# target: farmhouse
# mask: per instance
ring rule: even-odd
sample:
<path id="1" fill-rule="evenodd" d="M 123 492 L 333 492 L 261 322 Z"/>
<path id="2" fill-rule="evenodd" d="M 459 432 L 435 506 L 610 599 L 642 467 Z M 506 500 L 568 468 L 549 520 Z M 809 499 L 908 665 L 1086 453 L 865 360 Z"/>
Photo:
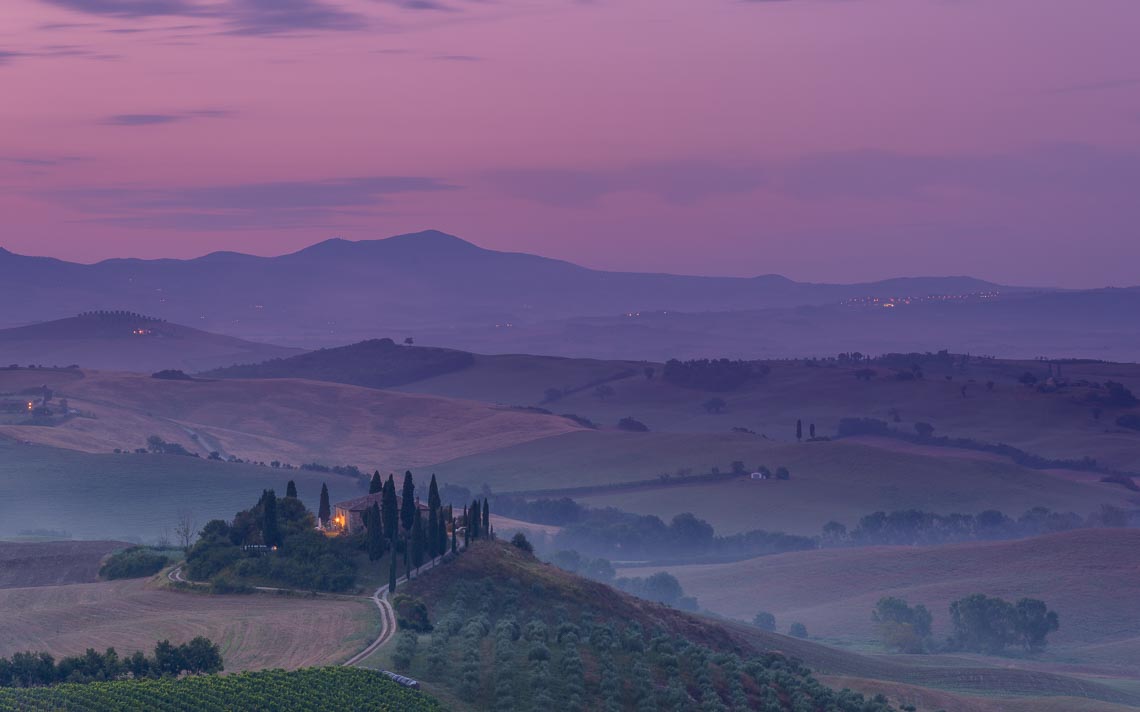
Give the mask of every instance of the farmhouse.
<path id="1" fill-rule="evenodd" d="M 382 508 L 383 492 L 379 492 L 336 503 L 333 507 L 332 527 L 343 532 L 351 534 L 364 530 L 363 515 L 374 504 Z M 420 502 L 417 497 L 416 503 L 417 507 L 425 516 L 429 510 L 428 506 Z M 399 509 L 402 498 L 397 495 L 397 506 Z"/>

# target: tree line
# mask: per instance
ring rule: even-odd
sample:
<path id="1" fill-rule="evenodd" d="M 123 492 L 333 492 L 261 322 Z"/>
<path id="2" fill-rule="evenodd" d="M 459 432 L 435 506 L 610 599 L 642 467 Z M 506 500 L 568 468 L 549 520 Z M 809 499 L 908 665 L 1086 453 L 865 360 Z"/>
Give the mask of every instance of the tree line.
<path id="1" fill-rule="evenodd" d="M 102 653 L 90 648 L 83 654 L 56 659 L 47 652 L 16 652 L 10 659 L 0 657 L 0 687 L 36 687 L 67 683 L 84 683 L 125 679 L 176 677 L 185 674 L 207 674 L 221 672 L 224 668 L 219 647 L 207 638 L 199 636 L 184 644 L 173 645 L 167 639 L 156 643 L 152 657 L 139 651 L 121 658 L 112 646 Z"/>

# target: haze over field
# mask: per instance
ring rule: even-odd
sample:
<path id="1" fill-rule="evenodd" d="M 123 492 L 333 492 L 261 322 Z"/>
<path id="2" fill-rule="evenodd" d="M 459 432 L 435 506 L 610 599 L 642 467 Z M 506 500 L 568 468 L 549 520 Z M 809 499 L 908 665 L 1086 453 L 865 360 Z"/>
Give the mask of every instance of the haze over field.
<path id="1" fill-rule="evenodd" d="M 1140 340 L 1140 2 L 1129 0 L 0 0 L 0 712 L 132 709 L 464 712 L 1140 712 Z"/>

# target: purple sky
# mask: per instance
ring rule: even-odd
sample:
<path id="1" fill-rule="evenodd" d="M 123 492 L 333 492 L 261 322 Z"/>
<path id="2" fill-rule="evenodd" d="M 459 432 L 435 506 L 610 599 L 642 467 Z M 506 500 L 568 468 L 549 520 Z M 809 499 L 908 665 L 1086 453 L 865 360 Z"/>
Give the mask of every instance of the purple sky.
<path id="1" fill-rule="evenodd" d="M 1092 286 L 1140 284 L 1140 2 L 1132 0 L 1 0 L 0 5 L 0 245 L 14 251 L 88 262 L 112 256 L 193 256 L 221 248 L 276 255 L 335 235 L 360 240 L 432 227 L 457 234 L 486 247 L 535 252 L 602 268 L 744 275 L 776 272 L 807 281 L 851 281 L 907 274 L 969 274 L 1010 283 Z"/>

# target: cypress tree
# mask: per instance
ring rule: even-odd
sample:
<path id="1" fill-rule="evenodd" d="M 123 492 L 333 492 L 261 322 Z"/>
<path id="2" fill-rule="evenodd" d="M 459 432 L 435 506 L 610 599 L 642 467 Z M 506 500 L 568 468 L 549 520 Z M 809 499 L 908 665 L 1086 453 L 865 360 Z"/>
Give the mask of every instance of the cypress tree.
<path id="1" fill-rule="evenodd" d="M 446 553 L 448 545 L 448 538 L 447 527 L 448 523 L 454 521 L 451 507 L 449 504 L 446 510 L 441 510 L 439 526 L 439 535 L 438 550 L 441 555 Z"/>
<path id="2" fill-rule="evenodd" d="M 429 511 L 426 534 L 428 559 L 433 559 L 440 554 L 438 544 L 438 531 L 440 521 L 437 508 L 430 508 Z"/>
<path id="3" fill-rule="evenodd" d="M 384 486 L 382 498 L 382 513 L 385 536 L 389 541 L 396 542 L 398 531 L 398 503 L 393 475 L 390 474 L 388 479 Z"/>
<path id="4" fill-rule="evenodd" d="M 287 484 L 286 495 L 287 498 L 298 498 L 297 489 L 294 480 L 289 480 Z"/>
<path id="5" fill-rule="evenodd" d="M 415 503 L 415 488 L 411 471 L 406 471 L 403 484 L 402 498 L 400 516 L 401 523 L 405 531 L 410 531 L 414 523 L 417 510 Z"/>
<path id="6" fill-rule="evenodd" d="M 373 503 L 371 507 L 366 510 L 364 519 L 367 529 L 367 549 L 370 562 L 382 558 L 384 551 L 384 539 L 380 512 L 377 504 Z"/>
<path id="7" fill-rule="evenodd" d="M 802 420 L 797 419 L 796 426 L 796 433 L 797 441 L 802 440 L 803 428 Z"/>
<path id="8" fill-rule="evenodd" d="M 468 526 L 471 532 L 471 540 L 476 540 L 480 538 L 480 506 L 478 500 L 476 499 L 472 501 L 470 508 L 470 513 L 468 522 Z"/>
<path id="9" fill-rule="evenodd" d="M 433 473 L 431 477 L 429 488 L 428 504 L 429 508 L 440 508 L 442 505 L 435 474 Z"/>
<path id="10" fill-rule="evenodd" d="M 374 494 L 382 491 L 384 484 L 379 472 L 375 471 L 371 478 L 369 488 L 369 494 Z"/>
<path id="11" fill-rule="evenodd" d="M 327 485 L 326 483 L 322 483 L 318 514 L 318 518 L 322 525 L 326 527 L 329 523 L 331 515 L 331 510 Z"/>
<path id="12" fill-rule="evenodd" d="M 452 554 L 457 554 L 457 540 L 455 520 L 452 518 L 451 544 L 451 550 Z"/>
<path id="13" fill-rule="evenodd" d="M 390 558 L 389 581 L 389 594 L 393 594 L 396 588 L 397 572 L 397 556 L 396 547 L 393 545 Z"/>
<path id="14" fill-rule="evenodd" d="M 485 498 L 483 501 L 482 510 L 482 523 L 481 530 L 486 538 L 490 538 L 491 531 L 489 517 L 489 499 Z"/>
<path id="15" fill-rule="evenodd" d="M 465 537 L 464 544 L 465 548 L 470 545 L 471 535 L 471 524 L 469 514 L 469 510 L 465 504 L 463 517 L 465 533 Z"/>
<path id="16" fill-rule="evenodd" d="M 262 500 L 262 538 L 264 545 L 272 547 L 280 544 L 280 536 L 278 527 L 277 516 L 276 496 L 274 490 L 264 490 Z"/>
<path id="17" fill-rule="evenodd" d="M 418 568 L 423 565 L 426 545 L 427 541 L 423 520 L 423 518 L 417 510 L 413 520 L 413 525 L 411 531 L 411 559 L 414 568 Z"/>

